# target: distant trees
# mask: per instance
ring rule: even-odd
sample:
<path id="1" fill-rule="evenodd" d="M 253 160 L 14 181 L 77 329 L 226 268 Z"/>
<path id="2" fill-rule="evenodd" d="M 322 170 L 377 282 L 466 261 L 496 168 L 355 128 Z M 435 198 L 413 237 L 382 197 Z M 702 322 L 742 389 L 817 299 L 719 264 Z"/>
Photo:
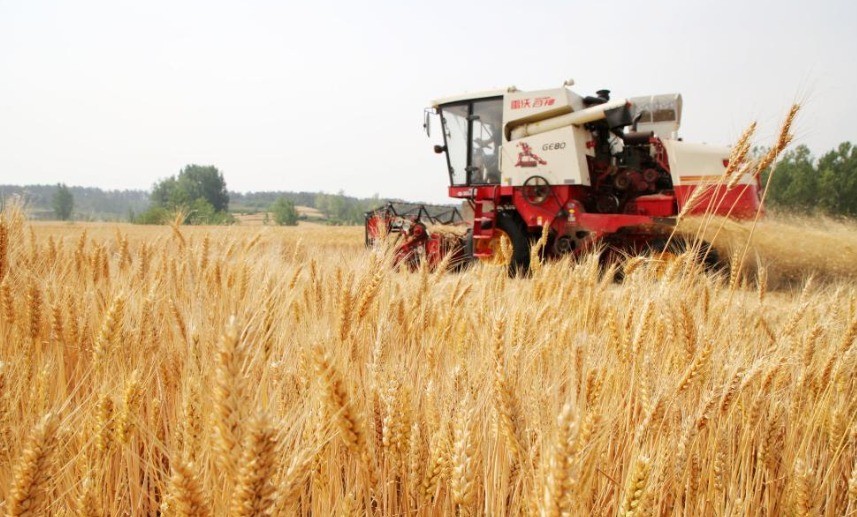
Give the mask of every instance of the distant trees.
<path id="1" fill-rule="evenodd" d="M 170 218 L 172 214 L 181 211 L 185 214 L 185 222 L 189 224 L 225 224 L 234 222 L 234 218 L 228 213 L 229 197 L 223 175 L 215 166 L 187 165 L 178 175 L 167 178 L 155 184 L 150 198 L 152 206 L 137 218 L 137 222 L 148 224 L 159 224 Z"/>
<path id="2" fill-rule="evenodd" d="M 105 190 L 95 187 L 86 187 L 66 185 L 73 199 L 72 217 L 76 220 L 99 221 L 111 221 L 128 220 L 129 210 L 137 214 L 143 211 L 150 205 L 149 192 L 140 190 Z M 43 185 L 34 184 L 22 185 L 0 184 L 0 206 L 5 198 L 20 197 L 28 208 L 28 217 L 34 220 L 57 219 L 53 201 L 58 189 L 57 184 Z"/>
<path id="3" fill-rule="evenodd" d="M 274 203 L 271 207 L 271 211 L 276 224 L 284 226 L 293 226 L 297 225 L 299 215 L 294 202 L 281 195 Z"/>
<path id="4" fill-rule="evenodd" d="M 280 197 L 284 197 L 293 202 L 297 206 L 315 207 L 315 199 L 318 193 L 312 192 L 294 192 L 272 191 L 257 191 L 245 193 L 235 192 L 230 192 L 230 209 L 236 211 L 240 210 L 249 211 L 264 211 L 269 210 L 271 205 Z"/>
<path id="5" fill-rule="evenodd" d="M 325 215 L 332 224 L 363 224 L 365 212 L 377 207 L 383 203 L 376 194 L 373 198 L 359 199 L 346 196 L 342 190 L 336 195 L 320 193 L 316 195 L 314 201 L 315 207 Z"/>
<path id="6" fill-rule="evenodd" d="M 817 211 L 833 215 L 857 216 L 857 148 L 849 142 L 844 142 L 835 149 L 824 154 L 820 159 L 816 160 L 807 147 L 802 145 L 786 153 L 774 168 L 767 195 L 768 201 L 774 206 L 805 212 Z M 770 172 L 763 175 L 763 185 L 767 182 Z"/>
<path id="7" fill-rule="evenodd" d="M 66 221 L 71 218 L 74 207 L 74 198 L 69 188 L 64 183 L 59 183 L 52 198 L 52 204 L 54 212 L 57 218 L 61 220 Z"/>
<path id="8" fill-rule="evenodd" d="M 171 202 L 169 193 L 172 189 L 161 185 L 171 185 L 179 178 L 173 177 L 157 182 L 152 188 L 161 187 L 155 196 L 152 190 L 104 190 L 94 187 L 67 186 L 74 200 L 73 213 L 74 220 L 101 221 L 115 221 L 126 220 L 139 223 L 160 224 L 174 219 L 177 210 Z M 320 213 L 300 214 L 299 219 L 310 217 L 333 225 L 348 224 L 363 225 L 363 213 L 389 201 L 376 196 L 369 198 L 359 198 L 346 195 L 342 192 L 335 194 L 311 192 L 269 191 L 247 192 L 227 192 L 229 212 L 234 213 L 254 213 L 269 212 L 273 204 L 281 197 L 294 203 L 295 207 L 317 208 Z M 0 184 L 0 204 L 3 199 L 18 196 L 25 201 L 30 218 L 44 220 L 57 218 L 53 206 L 53 198 L 57 190 L 57 185 L 14 185 Z M 196 209 L 196 215 L 190 214 L 191 223 L 199 219 L 199 213 L 206 214 L 209 207 L 203 205 L 202 210 L 192 204 L 179 204 L 185 215 Z M 216 217 L 229 217 L 224 211 Z M 158 197 L 158 203 L 153 203 L 154 196 Z"/>
<path id="9" fill-rule="evenodd" d="M 817 164 L 817 170 L 819 174 L 819 190 L 824 209 L 832 213 L 843 214 L 851 216 L 857 215 L 857 148 L 848 141 L 839 145 L 837 149 L 827 153 L 820 158 Z"/>

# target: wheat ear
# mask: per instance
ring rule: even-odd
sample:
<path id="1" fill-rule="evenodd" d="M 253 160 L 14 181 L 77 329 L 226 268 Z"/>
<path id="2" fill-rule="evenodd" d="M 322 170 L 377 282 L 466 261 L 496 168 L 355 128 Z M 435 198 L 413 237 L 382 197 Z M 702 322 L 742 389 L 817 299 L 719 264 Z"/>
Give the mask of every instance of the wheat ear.
<path id="1" fill-rule="evenodd" d="M 173 474 L 170 479 L 168 495 L 170 514 L 180 517 L 209 517 L 211 513 L 210 506 L 195 471 L 193 464 L 178 460 L 173 465 Z"/>
<path id="2" fill-rule="evenodd" d="M 240 429 L 242 400 L 242 388 L 240 359 L 238 355 L 239 341 L 239 335 L 234 316 L 231 317 L 219 342 L 216 358 L 215 383 L 213 392 L 215 407 L 214 434 L 214 447 L 217 452 L 221 468 L 225 471 L 228 478 L 232 479 L 234 475 L 240 450 Z"/>
<path id="3" fill-rule="evenodd" d="M 644 510 L 643 506 L 644 498 L 651 466 L 650 460 L 645 457 L 641 457 L 637 460 L 634 472 L 626 489 L 624 500 L 619 512 L 619 516 L 628 517 L 641 514 Z"/>
<path id="4" fill-rule="evenodd" d="M 465 397 L 459 409 L 457 417 L 454 423 L 453 433 L 454 437 L 452 456 L 452 489 L 453 501 L 456 505 L 459 515 L 469 515 L 471 511 L 474 497 L 474 491 L 476 483 L 476 460 L 475 456 L 476 450 L 472 426 L 472 422 L 474 414 L 469 397 Z"/>
<path id="5" fill-rule="evenodd" d="M 230 507 L 230 515 L 238 517 L 246 517 L 262 515 L 267 515 L 273 507 L 275 491 L 275 487 L 271 480 L 276 468 L 276 434 L 268 418 L 264 415 L 257 415 L 251 419 L 247 432 L 236 486 L 232 496 Z"/>
<path id="6" fill-rule="evenodd" d="M 6 504 L 6 511 L 8 516 L 39 515 L 42 511 L 47 499 L 46 491 L 49 484 L 51 472 L 50 463 L 55 441 L 55 434 L 58 423 L 56 417 L 49 412 L 35 428 L 30 435 L 15 467 L 10 491 Z"/>

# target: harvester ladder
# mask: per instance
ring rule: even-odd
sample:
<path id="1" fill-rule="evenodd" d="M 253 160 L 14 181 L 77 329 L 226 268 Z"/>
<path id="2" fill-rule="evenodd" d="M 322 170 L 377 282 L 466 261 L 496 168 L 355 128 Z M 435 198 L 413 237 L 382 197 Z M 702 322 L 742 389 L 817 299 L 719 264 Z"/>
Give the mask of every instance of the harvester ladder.
<path id="1" fill-rule="evenodd" d="M 496 221 L 498 194 L 498 190 L 496 186 L 492 190 L 490 198 L 480 196 L 478 190 L 473 202 L 473 223 L 474 257 L 481 258 L 487 258 L 492 256 L 492 250 L 486 246 L 477 246 L 477 242 L 482 241 L 490 241 L 494 236 Z M 488 211 L 485 210 L 485 205 L 490 202 L 494 206 Z"/>

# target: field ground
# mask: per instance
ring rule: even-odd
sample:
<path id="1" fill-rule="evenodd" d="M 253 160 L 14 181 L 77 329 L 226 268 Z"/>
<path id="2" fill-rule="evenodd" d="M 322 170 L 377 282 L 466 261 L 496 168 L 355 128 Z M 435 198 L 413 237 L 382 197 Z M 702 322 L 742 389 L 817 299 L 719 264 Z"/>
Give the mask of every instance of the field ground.
<path id="1" fill-rule="evenodd" d="M 113 515 L 163 512 L 168 515 L 619 515 L 851 515 L 857 512 L 857 255 L 857 233 L 852 223 L 821 220 L 775 220 L 759 223 L 743 269 L 732 268 L 732 277 L 706 275 L 682 258 L 669 263 L 639 262 L 620 285 L 601 274 L 596 260 L 538 264 L 530 279 L 511 279 L 500 269 L 480 265 L 463 273 L 395 271 L 388 251 L 364 249 L 362 227 L 161 227 L 102 224 L 28 223 L 15 211 L 3 215 L 0 236 L 0 495 L 4 514 Z M 726 257 L 741 246 L 749 226 L 727 223 L 717 236 Z M 708 237 L 720 225 L 715 221 L 700 232 Z M 690 222 L 683 230 L 694 233 L 702 224 Z"/>
<path id="2" fill-rule="evenodd" d="M 312 207 L 300 206 L 296 207 L 299 215 L 308 218 L 299 222 L 299 225 L 317 225 L 322 223 L 326 216 L 320 211 Z M 265 224 L 265 218 L 266 212 L 256 212 L 258 213 L 248 214 L 235 213 L 234 216 L 240 225 L 253 226 L 261 226 Z M 273 214 L 268 213 L 270 224 L 273 224 Z"/>

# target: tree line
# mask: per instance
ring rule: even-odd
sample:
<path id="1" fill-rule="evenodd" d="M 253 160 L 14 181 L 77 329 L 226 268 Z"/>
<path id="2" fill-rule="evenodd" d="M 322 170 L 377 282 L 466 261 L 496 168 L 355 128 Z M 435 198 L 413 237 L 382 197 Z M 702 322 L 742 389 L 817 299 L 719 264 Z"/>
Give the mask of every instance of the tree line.
<path id="1" fill-rule="evenodd" d="M 33 219 L 64 219 L 56 211 L 55 198 L 60 191 L 62 197 L 67 198 L 66 194 L 71 196 L 72 204 L 72 211 L 66 219 L 101 221 L 127 221 L 130 217 L 147 209 L 149 205 L 149 193 L 142 190 L 105 190 L 98 188 L 60 185 L 35 185 L 0 185 L 0 205 L 13 200 L 19 200 L 24 203 Z"/>
<path id="2" fill-rule="evenodd" d="M 370 198 L 359 198 L 337 193 L 267 191 L 243 193 L 228 191 L 224 174 L 214 166 L 190 164 L 174 175 L 154 183 L 151 191 L 133 190 L 114 191 L 64 185 L 0 185 L 0 205 L 11 200 L 22 201 L 32 219 L 55 220 L 129 221 L 142 224 L 160 224 L 175 220 L 176 215 L 182 215 L 185 224 L 230 224 L 235 222 L 234 214 L 270 213 L 270 221 L 280 225 L 292 225 L 308 217 L 299 214 L 297 207 L 302 206 L 318 210 L 323 216 L 320 222 L 335 225 L 363 224 L 363 213 L 387 202 L 377 196 Z"/>
<path id="3" fill-rule="evenodd" d="M 851 142 L 845 142 L 816 159 L 805 145 L 801 145 L 785 153 L 774 169 L 773 174 L 769 172 L 763 175 L 763 185 L 768 184 L 766 199 L 771 206 L 804 213 L 819 213 L 852 217 L 857 216 L 857 148 Z"/>
<path id="4" fill-rule="evenodd" d="M 275 203 L 289 202 L 297 206 L 302 206 L 315 209 L 324 214 L 326 223 L 336 225 L 363 224 L 365 212 L 381 206 L 388 201 L 376 195 L 369 198 L 360 198 L 346 195 L 343 190 L 333 194 L 314 192 L 297 192 L 263 191 L 261 192 L 237 193 L 230 192 L 230 209 L 234 212 L 252 213 L 270 210 Z"/>
<path id="5" fill-rule="evenodd" d="M 175 176 L 169 177 L 155 184 L 150 197 L 151 207 L 137 218 L 134 222 L 160 224 L 180 213 L 187 224 L 229 224 L 235 222 L 234 213 L 255 213 L 260 211 L 273 214 L 273 222 L 279 225 L 295 225 L 300 217 L 297 208 L 298 204 L 319 210 L 325 217 L 325 221 L 330 224 L 362 224 L 365 212 L 377 206 L 382 201 L 377 197 L 365 201 L 347 196 L 341 191 L 335 195 L 320 193 L 308 196 L 303 193 L 291 195 L 287 193 L 231 194 L 227 191 L 224 175 L 215 166 L 188 165 Z"/>

